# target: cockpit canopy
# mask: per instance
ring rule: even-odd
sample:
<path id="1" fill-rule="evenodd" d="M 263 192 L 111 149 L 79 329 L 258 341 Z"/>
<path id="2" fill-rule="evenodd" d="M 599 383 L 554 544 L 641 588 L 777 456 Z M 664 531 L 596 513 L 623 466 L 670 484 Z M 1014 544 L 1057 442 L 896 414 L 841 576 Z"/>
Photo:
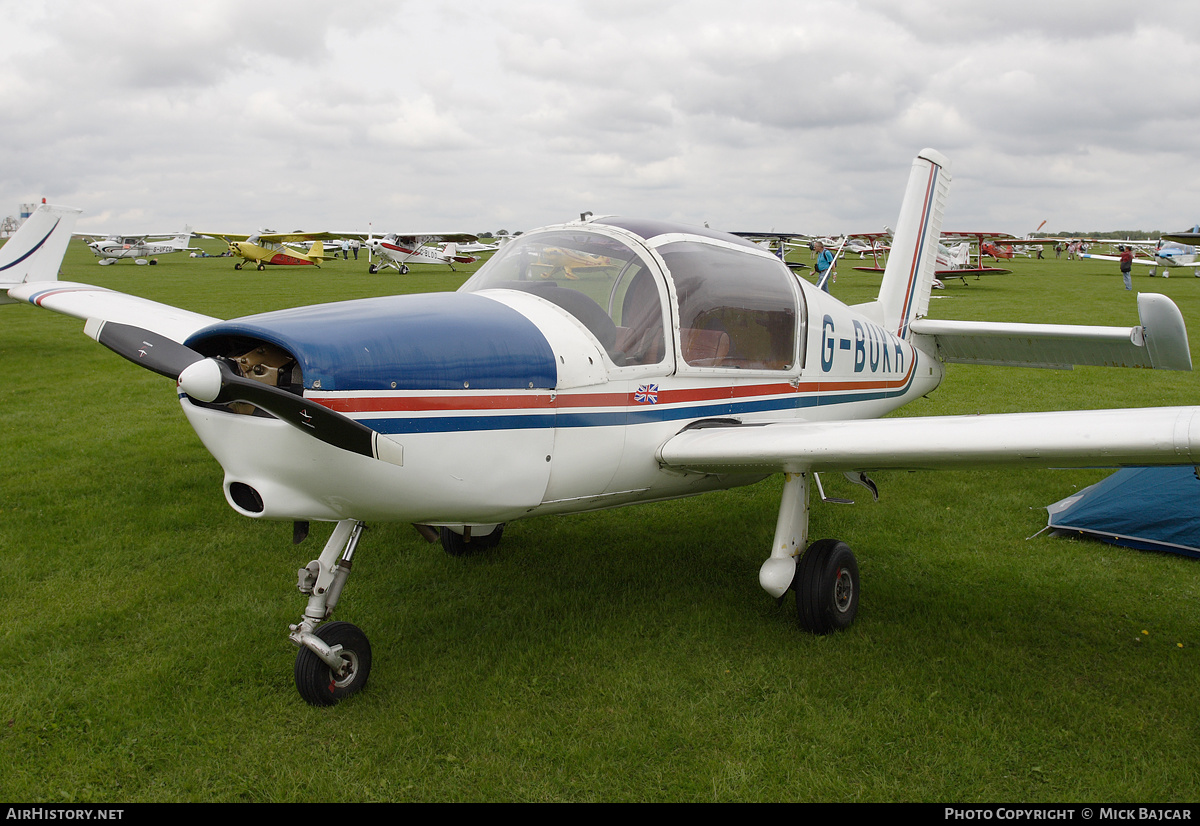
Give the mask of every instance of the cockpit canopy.
<path id="1" fill-rule="evenodd" d="M 773 370 L 791 370 L 803 354 L 797 346 L 804 323 L 804 302 L 794 276 L 779 260 L 734 236 L 672 224 L 611 220 L 524 234 L 501 249 L 460 289 L 469 292 L 491 289 L 511 289 L 531 293 L 551 302 L 572 315 L 595 336 L 616 366 L 659 364 L 673 347 L 684 367 Z M 640 240 L 607 228 L 606 223 L 638 234 Z"/>

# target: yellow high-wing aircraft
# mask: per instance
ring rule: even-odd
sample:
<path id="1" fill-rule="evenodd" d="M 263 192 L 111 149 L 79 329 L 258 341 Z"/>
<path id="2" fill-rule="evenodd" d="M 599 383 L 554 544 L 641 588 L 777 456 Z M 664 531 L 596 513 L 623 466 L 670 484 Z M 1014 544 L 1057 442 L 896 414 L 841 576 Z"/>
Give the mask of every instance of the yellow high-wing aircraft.
<path id="1" fill-rule="evenodd" d="M 258 270 L 264 270 L 266 265 L 310 265 L 319 266 L 320 261 L 331 260 L 334 256 L 324 255 L 323 241 L 356 236 L 352 235 L 339 235 L 327 232 L 278 232 L 262 231 L 254 234 L 204 233 L 197 234 L 227 240 L 232 255 L 244 259 L 235 264 L 235 269 L 241 270 L 247 263 L 254 264 Z M 313 242 L 308 251 L 289 245 L 301 242 Z"/>

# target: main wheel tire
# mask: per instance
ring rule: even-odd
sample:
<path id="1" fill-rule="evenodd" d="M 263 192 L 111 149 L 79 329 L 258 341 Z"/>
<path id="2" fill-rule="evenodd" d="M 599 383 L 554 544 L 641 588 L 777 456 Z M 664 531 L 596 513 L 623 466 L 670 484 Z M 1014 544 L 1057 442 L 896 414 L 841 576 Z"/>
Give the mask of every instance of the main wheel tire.
<path id="1" fill-rule="evenodd" d="M 441 543 L 445 552 L 452 556 L 467 556 L 495 548 L 501 541 L 504 525 L 502 524 L 496 526 L 491 533 L 484 535 L 472 535 L 469 541 L 462 535 L 446 527 L 439 527 L 439 535 Z"/>
<path id="2" fill-rule="evenodd" d="M 853 623 L 858 610 L 860 586 L 858 565 L 855 556 L 847 544 L 835 539 L 824 539 L 813 543 L 801 558 L 793 581 L 800 624 L 806 630 L 815 634 L 826 634 L 847 628 Z"/>
<path id="3" fill-rule="evenodd" d="M 364 688 L 368 679 L 372 663 L 371 647 L 365 635 L 358 627 L 346 622 L 330 622 L 316 629 L 315 635 L 330 646 L 342 645 L 341 657 L 348 664 L 345 674 L 339 678 L 326 663 L 310 650 L 302 647 L 298 653 L 294 668 L 295 683 L 298 691 L 305 701 L 314 706 L 331 706 Z"/>

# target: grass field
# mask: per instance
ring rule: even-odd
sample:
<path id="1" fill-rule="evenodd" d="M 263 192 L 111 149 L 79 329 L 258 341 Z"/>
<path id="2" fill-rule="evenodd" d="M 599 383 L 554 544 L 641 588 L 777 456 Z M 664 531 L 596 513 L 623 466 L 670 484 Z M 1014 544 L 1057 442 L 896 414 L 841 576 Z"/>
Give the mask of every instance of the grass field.
<path id="1" fill-rule="evenodd" d="M 82 323 L 23 305 L 0 308 L 0 437 L 5 459 L 0 484 L 0 800 L 33 802 L 244 801 L 751 801 L 1170 802 L 1200 800 L 1200 711 L 1189 693 L 1200 679 L 1200 567 L 1192 560 L 1034 534 L 1045 524 L 1044 506 L 1104 477 L 1107 471 L 879 473 L 880 502 L 861 501 L 863 490 L 826 478 L 826 487 L 860 500 L 856 506 L 813 505 L 812 537 L 837 536 L 856 549 L 864 580 L 859 620 L 849 632 L 815 639 L 796 629 L 794 604 L 776 605 L 756 584 L 773 533 L 782 480 L 670 503 L 509 524 L 500 550 L 483 558 L 453 559 L 405 525 L 370 525 L 336 617 L 360 625 L 372 640 L 376 660 L 367 691 L 331 709 L 309 708 L 295 693 L 287 628 L 303 610 L 294 572 L 318 553 L 329 526 L 294 548 L 290 524 L 253 522 L 224 504 L 220 470 L 183 419 L 170 382 L 127 363 L 82 335 Z M 467 273 L 416 267 L 409 276 L 366 274 L 366 261 L 235 273 L 229 260 L 165 256 L 157 267 L 98 266 L 82 244 L 73 244 L 62 277 L 111 287 L 221 317 L 334 299 L 458 287 Z M 914 415 L 1198 403 L 1196 375 L 1093 369 L 1047 371 L 950 366 L 942 389 L 900 413 Z M 1137 313 L 1113 263 L 1017 260 L 1014 273 L 937 291 L 930 313 L 947 318 L 1132 325 Z M 1200 337 L 1200 281 L 1181 269 L 1170 280 L 1136 277 L 1134 288 L 1170 294 Z M 873 298 L 879 278 L 843 267 L 833 293 L 850 302 Z"/>

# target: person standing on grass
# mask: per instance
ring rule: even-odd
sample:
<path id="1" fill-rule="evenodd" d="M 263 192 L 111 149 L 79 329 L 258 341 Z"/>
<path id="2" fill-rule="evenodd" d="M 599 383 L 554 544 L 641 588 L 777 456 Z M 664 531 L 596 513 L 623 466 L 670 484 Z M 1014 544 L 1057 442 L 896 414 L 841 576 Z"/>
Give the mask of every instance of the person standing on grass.
<path id="1" fill-rule="evenodd" d="M 813 247 L 816 257 L 815 272 L 817 276 L 817 286 L 825 292 L 830 292 L 829 285 L 829 279 L 833 275 L 832 270 L 834 262 L 834 254 L 825 248 L 822 241 L 815 241 Z"/>
<path id="2" fill-rule="evenodd" d="M 1125 288 L 1128 291 L 1132 289 L 1131 276 L 1131 272 L 1133 257 L 1132 247 L 1128 247 L 1122 245 L 1117 248 L 1121 252 L 1119 264 L 1123 277 Z"/>

